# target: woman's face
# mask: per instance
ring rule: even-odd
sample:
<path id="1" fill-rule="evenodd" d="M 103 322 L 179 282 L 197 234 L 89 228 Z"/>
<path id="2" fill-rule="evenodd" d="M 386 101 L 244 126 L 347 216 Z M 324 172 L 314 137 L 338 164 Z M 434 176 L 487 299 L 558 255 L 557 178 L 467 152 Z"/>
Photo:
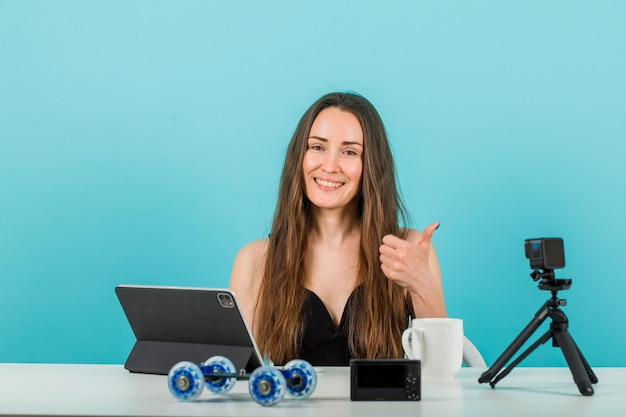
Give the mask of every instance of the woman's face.
<path id="1" fill-rule="evenodd" d="M 357 118 L 351 113 L 335 107 L 330 107 L 321 111 L 312 124 L 308 139 L 308 144 L 303 161 L 303 171 L 306 195 L 313 205 L 327 209 L 340 209 L 346 207 L 359 194 L 363 170 L 363 162 L 362 157 L 364 148 L 362 128 Z"/>

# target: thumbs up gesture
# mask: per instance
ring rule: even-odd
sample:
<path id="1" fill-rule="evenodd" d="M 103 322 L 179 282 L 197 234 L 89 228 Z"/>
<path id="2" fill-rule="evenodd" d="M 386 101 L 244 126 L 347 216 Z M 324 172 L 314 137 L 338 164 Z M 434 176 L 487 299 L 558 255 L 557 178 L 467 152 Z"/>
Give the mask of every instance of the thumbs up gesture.
<path id="1" fill-rule="evenodd" d="M 407 288 L 412 298 L 415 316 L 428 317 L 446 316 L 440 270 L 432 242 L 432 235 L 439 226 L 438 222 L 427 226 L 422 233 L 416 230 L 410 229 L 406 240 L 393 235 L 385 235 L 379 249 L 380 255 L 381 268 L 386 277 L 398 285 Z"/>

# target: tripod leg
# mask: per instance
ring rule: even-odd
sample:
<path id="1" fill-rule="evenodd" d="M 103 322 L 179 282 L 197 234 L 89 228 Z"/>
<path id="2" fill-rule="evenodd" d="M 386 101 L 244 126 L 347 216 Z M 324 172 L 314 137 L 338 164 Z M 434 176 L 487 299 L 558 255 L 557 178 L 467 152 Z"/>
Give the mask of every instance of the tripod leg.
<path id="1" fill-rule="evenodd" d="M 509 365 L 501 372 L 490 382 L 490 387 L 494 388 L 498 381 L 499 381 L 509 374 L 517 365 L 531 353 L 539 346 L 544 343 L 551 338 L 553 334 L 553 330 L 549 330 L 545 333 L 535 342 L 520 355 Z"/>
<path id="2" fill-rule="evenodd" d="M 489 382 L 511 358 L 536 330 L 549 315 L 549 306 L 552 300 L 548 300 L 537 312 L 534 317 L 522 331 L 496 360 L 489 369 L 480 376 L 478 380 L 479 383 Z"/>
<path id="3" fill-rule="evenodd" d="M 554 337 L 562 351 L 568 365 L 573 376 L 574 381 L 578 387 L 581 394 L 585 396 L 590 396 L 594 394 L 594 391 L 591 385 L 590 376 L 587 371 L 591 369 L 585 367 L 581 353 L 571 337 L 567 329 L 563 330 L 557 330 L 554 331 Z"/>
<path id="4" fill-rule="evenodd" d="M 575 345 L 579 356 L 587 373 L 592 384 L 595 384 L 600 382 L 582 353 L 578 347 L 572 339 L 572 341 Z"/>

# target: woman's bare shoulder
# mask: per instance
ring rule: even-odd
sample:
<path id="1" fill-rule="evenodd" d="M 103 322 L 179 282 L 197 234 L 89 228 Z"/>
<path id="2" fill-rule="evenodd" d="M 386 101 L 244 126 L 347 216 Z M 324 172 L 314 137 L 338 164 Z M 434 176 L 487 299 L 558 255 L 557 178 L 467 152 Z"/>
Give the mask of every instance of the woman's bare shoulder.
<path id="1" fill-rule="evenodd" d="M 269 240 L 266 238 L 264 239 L 256 240 L 248 243 L 241 248 L 237 254 L 233 263 L 230 280 L 230 287 L 237 290 L 252 289 L 258 288 L 263 273 Z"/>
<path id="2" fill-rule="evenodd" d="M 250 260 L 257 260 L 260 258 L 264 258 L 267 252 L 269 241 L 268 237 L 250 242 L 243 246 L 238 252 L 237 257 L 250 258 Z"/>

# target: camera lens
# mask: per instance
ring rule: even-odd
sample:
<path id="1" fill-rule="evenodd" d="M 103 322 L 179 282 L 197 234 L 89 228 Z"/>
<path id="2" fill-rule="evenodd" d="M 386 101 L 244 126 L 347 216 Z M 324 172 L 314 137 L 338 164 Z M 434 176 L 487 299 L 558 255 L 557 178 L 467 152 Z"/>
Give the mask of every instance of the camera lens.
<path id="1" fill-rule="evenodd" d="M 221 306 L 226 307 L 232 307 L 234 306 L 234 302 L 232 298 L 229 294 L 221 293 L 220 292 L 217 296 L 219 302 Z"/>

